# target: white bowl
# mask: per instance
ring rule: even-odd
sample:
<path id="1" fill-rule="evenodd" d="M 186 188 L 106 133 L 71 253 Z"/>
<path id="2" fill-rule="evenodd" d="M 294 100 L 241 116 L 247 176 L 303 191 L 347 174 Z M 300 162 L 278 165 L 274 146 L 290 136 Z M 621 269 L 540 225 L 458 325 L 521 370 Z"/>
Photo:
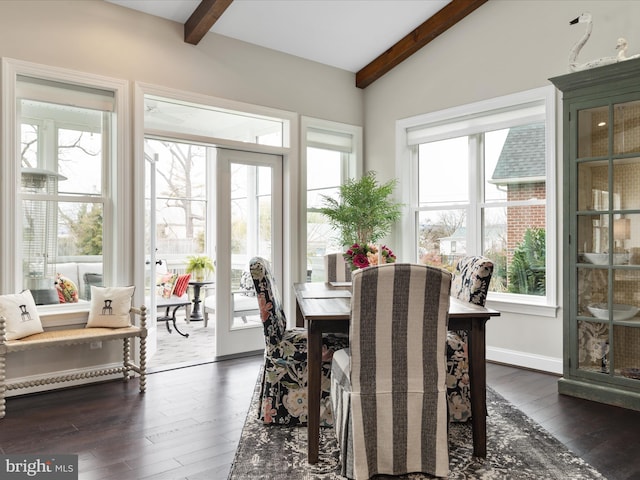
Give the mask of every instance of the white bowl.
<path id="1" fill-rule="evenodd" d="M 613 316 L 613 320 L 627 320 L 635 316 L 640 310 L 639 308 L 631 305 L 619 304 L 612 304 Z M 609 315 L 606 303 L 599 303 L 597 304 L 588 305 L 587 308 L 592 315 L 597 318 L 607 320 L 609 319 Z"/>
<path id="2" fill-rule="evenodd" d="M 587 261 L 593 264 L 598 265 L 607 265 L 609 258 L 609 253 L 587 253 L 583 253 L 583 254 Z M 627 264 L 629 259 L 629 254 L 625 253 L 613 253 L 613 259 L 614 265 Z"/>

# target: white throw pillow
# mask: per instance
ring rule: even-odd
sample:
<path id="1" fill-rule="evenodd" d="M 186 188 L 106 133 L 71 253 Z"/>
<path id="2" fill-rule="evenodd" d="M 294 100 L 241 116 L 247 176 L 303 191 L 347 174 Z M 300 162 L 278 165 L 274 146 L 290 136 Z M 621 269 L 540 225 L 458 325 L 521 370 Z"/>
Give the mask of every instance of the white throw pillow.
<path id="1" fill-rule="evenodd" d="M 91 286 L 91 306 L 87 324 L 87 328 L 94 327 L 122 328 L 130 326 L 130 312 L 135 286 L 123 287 L 105 287 Z"/>
<path id="2" fill-rule="evenodd" d="M 6 340 L 12 340 L 19 339 L 34 334 L 43 332 L 43 328 L 39 316 L 32 294 L 30 290 L 26 290 L 18 294 L 0 295 L 0 315 L 6 319 Z"/>

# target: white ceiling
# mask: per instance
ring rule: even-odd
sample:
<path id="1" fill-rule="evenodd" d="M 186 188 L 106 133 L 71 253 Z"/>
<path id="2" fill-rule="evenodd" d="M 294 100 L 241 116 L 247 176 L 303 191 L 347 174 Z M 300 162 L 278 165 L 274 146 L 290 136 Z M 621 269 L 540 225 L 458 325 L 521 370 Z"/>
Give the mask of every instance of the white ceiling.
<path id="1" fill-rule="evenodd" d="M 448 4 L 451 0 L 234 0 L 211 30 L 215 33 L 343 69 L 355 73 L 365 66 L 411 31 Z M 184 24 L 201 0 L 104 0 L 112 3 Z"/>

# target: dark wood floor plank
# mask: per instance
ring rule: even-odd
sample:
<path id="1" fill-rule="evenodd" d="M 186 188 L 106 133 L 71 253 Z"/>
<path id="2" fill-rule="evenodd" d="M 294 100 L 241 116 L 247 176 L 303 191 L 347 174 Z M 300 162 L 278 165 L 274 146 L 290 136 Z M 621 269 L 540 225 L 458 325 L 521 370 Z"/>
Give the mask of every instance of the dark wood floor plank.
<path id="1" fill-rule="evenodd" d="M 210 480 L 226 478 L 233 459 L 262 359 L 261 355 L 149 374 L 147 394 L 139 395 L 137 379 L 127 384 L 117 381 L 8 399 L 6 417 L 0 421 L 0 453 L 78 453 L 82 480 L 164 480 L 182 478 Z M 640 413 L 557 394 L 558 376 L 494 364 L 487 364 L 488 384 L 600 471 L 610 480 L 640 480 Z"/>

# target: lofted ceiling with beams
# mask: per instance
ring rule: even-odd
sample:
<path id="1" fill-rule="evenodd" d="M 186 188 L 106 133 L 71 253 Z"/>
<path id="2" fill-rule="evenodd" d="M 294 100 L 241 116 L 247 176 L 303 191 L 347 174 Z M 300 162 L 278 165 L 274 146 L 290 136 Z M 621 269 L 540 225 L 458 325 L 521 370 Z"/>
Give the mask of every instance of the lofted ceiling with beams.
<path id="1" fill-rule="evenodd" d="M 365 88 L 442 33 L 470 14 L 488 0 L 105 0 L 112 3 L 184 24 L 184 40 L 196 46 L 209 31 L 222 35 L 346 70 L 356 74 L 356 87 Z"/>

